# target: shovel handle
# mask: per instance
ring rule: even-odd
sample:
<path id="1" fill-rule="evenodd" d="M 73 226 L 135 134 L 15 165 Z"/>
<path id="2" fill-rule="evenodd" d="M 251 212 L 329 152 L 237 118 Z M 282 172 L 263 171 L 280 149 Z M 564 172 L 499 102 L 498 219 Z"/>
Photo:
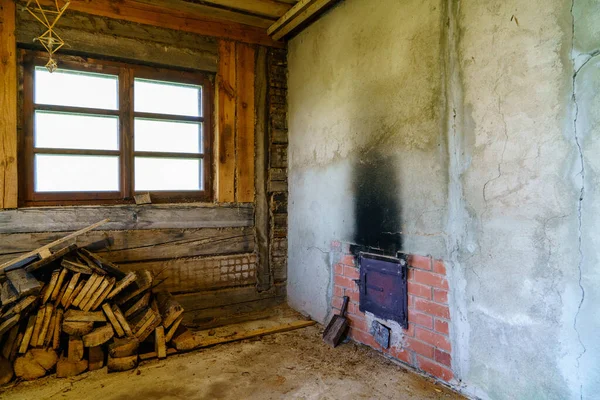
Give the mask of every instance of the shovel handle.
<path id="1" fill-rule="evenodd" d="M 348 296 L 344 296 L 343 299 L 343 303 L 340 314 L 339 315 L 343 317 L 345 316 L 347 310 L 348 300 L 349 302 L 349 298 Z"/>

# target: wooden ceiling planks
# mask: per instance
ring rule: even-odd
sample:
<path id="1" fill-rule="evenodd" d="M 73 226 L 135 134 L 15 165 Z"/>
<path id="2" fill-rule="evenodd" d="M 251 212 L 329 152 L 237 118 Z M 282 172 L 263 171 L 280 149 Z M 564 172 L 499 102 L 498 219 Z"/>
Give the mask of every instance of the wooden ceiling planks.
<path id="1" fill-rule="evenodd" d="M 254 14 L 264 16 L 276 20 L 286 13 L 292 6 L 296 0 L 291 0 L 291 2 L 285 2 L 273 0 L 203 0 L 203 3 L 211 5 L 226 7 L 234 11 Z"/>
<path id="2" fill-rule="evenodd" d="M 268 28 L 267 33 L 275 40 L 280 40 L 298 31 L 298 29 L 310 22 L 318 15 L 338 1 L 339 0 L 300 0 L 276 22 Z"/>

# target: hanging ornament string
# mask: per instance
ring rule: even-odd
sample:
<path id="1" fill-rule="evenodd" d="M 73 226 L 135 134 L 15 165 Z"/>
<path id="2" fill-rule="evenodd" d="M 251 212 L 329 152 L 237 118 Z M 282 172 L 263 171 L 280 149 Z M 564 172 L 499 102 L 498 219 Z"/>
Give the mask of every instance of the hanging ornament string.
<path id="1" fill-rule="evenodd" d="M 70 4 L 70 0 L 67 0 L 64 5 L 60 8 L 58 0 L 54 0 L 54 8 L 42 8 L 38 0 L 28 0 L 25 9 L 43 25 L 47 29 L 44 33 L 38 37 L 35 38 L 34 41 L 39 41 L 49 54 L 49 59 L 46 67 L 50 73 L 54 72 L 57 68 L 57 63 L 53 57 L 54 53 L 66 44 L 54 29 L 56 24 Z"/>

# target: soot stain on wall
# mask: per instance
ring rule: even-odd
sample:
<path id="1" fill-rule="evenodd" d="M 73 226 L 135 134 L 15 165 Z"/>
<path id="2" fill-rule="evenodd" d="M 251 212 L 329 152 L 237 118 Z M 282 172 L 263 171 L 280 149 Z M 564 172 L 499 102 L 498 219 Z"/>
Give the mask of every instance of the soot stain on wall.
<path id="1" fill-rule="evenodd" d="M 389 255 L 394 255 L 402 248 L 402 238 L 399 232 L 401 227 L 401 205 L 399 201 L 399 195 L 400 189 L 396 172 L 396 156 L 385 156 L 380 150 L 373 149 L 364 154 L 355 162 L 352 173 L 354 197 L 355 230 L 354 239 L 357 244 L 368 247 L 381 249 Z"/>

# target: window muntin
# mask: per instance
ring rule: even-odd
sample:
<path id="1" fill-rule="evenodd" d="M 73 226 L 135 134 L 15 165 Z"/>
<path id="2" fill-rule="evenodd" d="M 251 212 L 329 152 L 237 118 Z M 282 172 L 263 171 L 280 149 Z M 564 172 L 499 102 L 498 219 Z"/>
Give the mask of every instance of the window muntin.
<path id="1" fill-rule="evenodd" d="M 129 203 L 136 192 L 152 192 L 153 201 L 157 202 L 210 200 L 210 130 L 203 116 L 210 115 L 210 100 L 212 85 L 208 77 L 202 74 L 168 70 L 101 61 L 65 56 L 68 60 L 61 60 L 61 69 L 50 75 L 41 66 L 44 58 L 37 53 L 24 51 L 24 137 L 22 149 L 20 205 Z M 88 88 L 93 88 L 99 96 L 95 96 Z M 60 86 L 59 95 L 52 95 Z"/>

